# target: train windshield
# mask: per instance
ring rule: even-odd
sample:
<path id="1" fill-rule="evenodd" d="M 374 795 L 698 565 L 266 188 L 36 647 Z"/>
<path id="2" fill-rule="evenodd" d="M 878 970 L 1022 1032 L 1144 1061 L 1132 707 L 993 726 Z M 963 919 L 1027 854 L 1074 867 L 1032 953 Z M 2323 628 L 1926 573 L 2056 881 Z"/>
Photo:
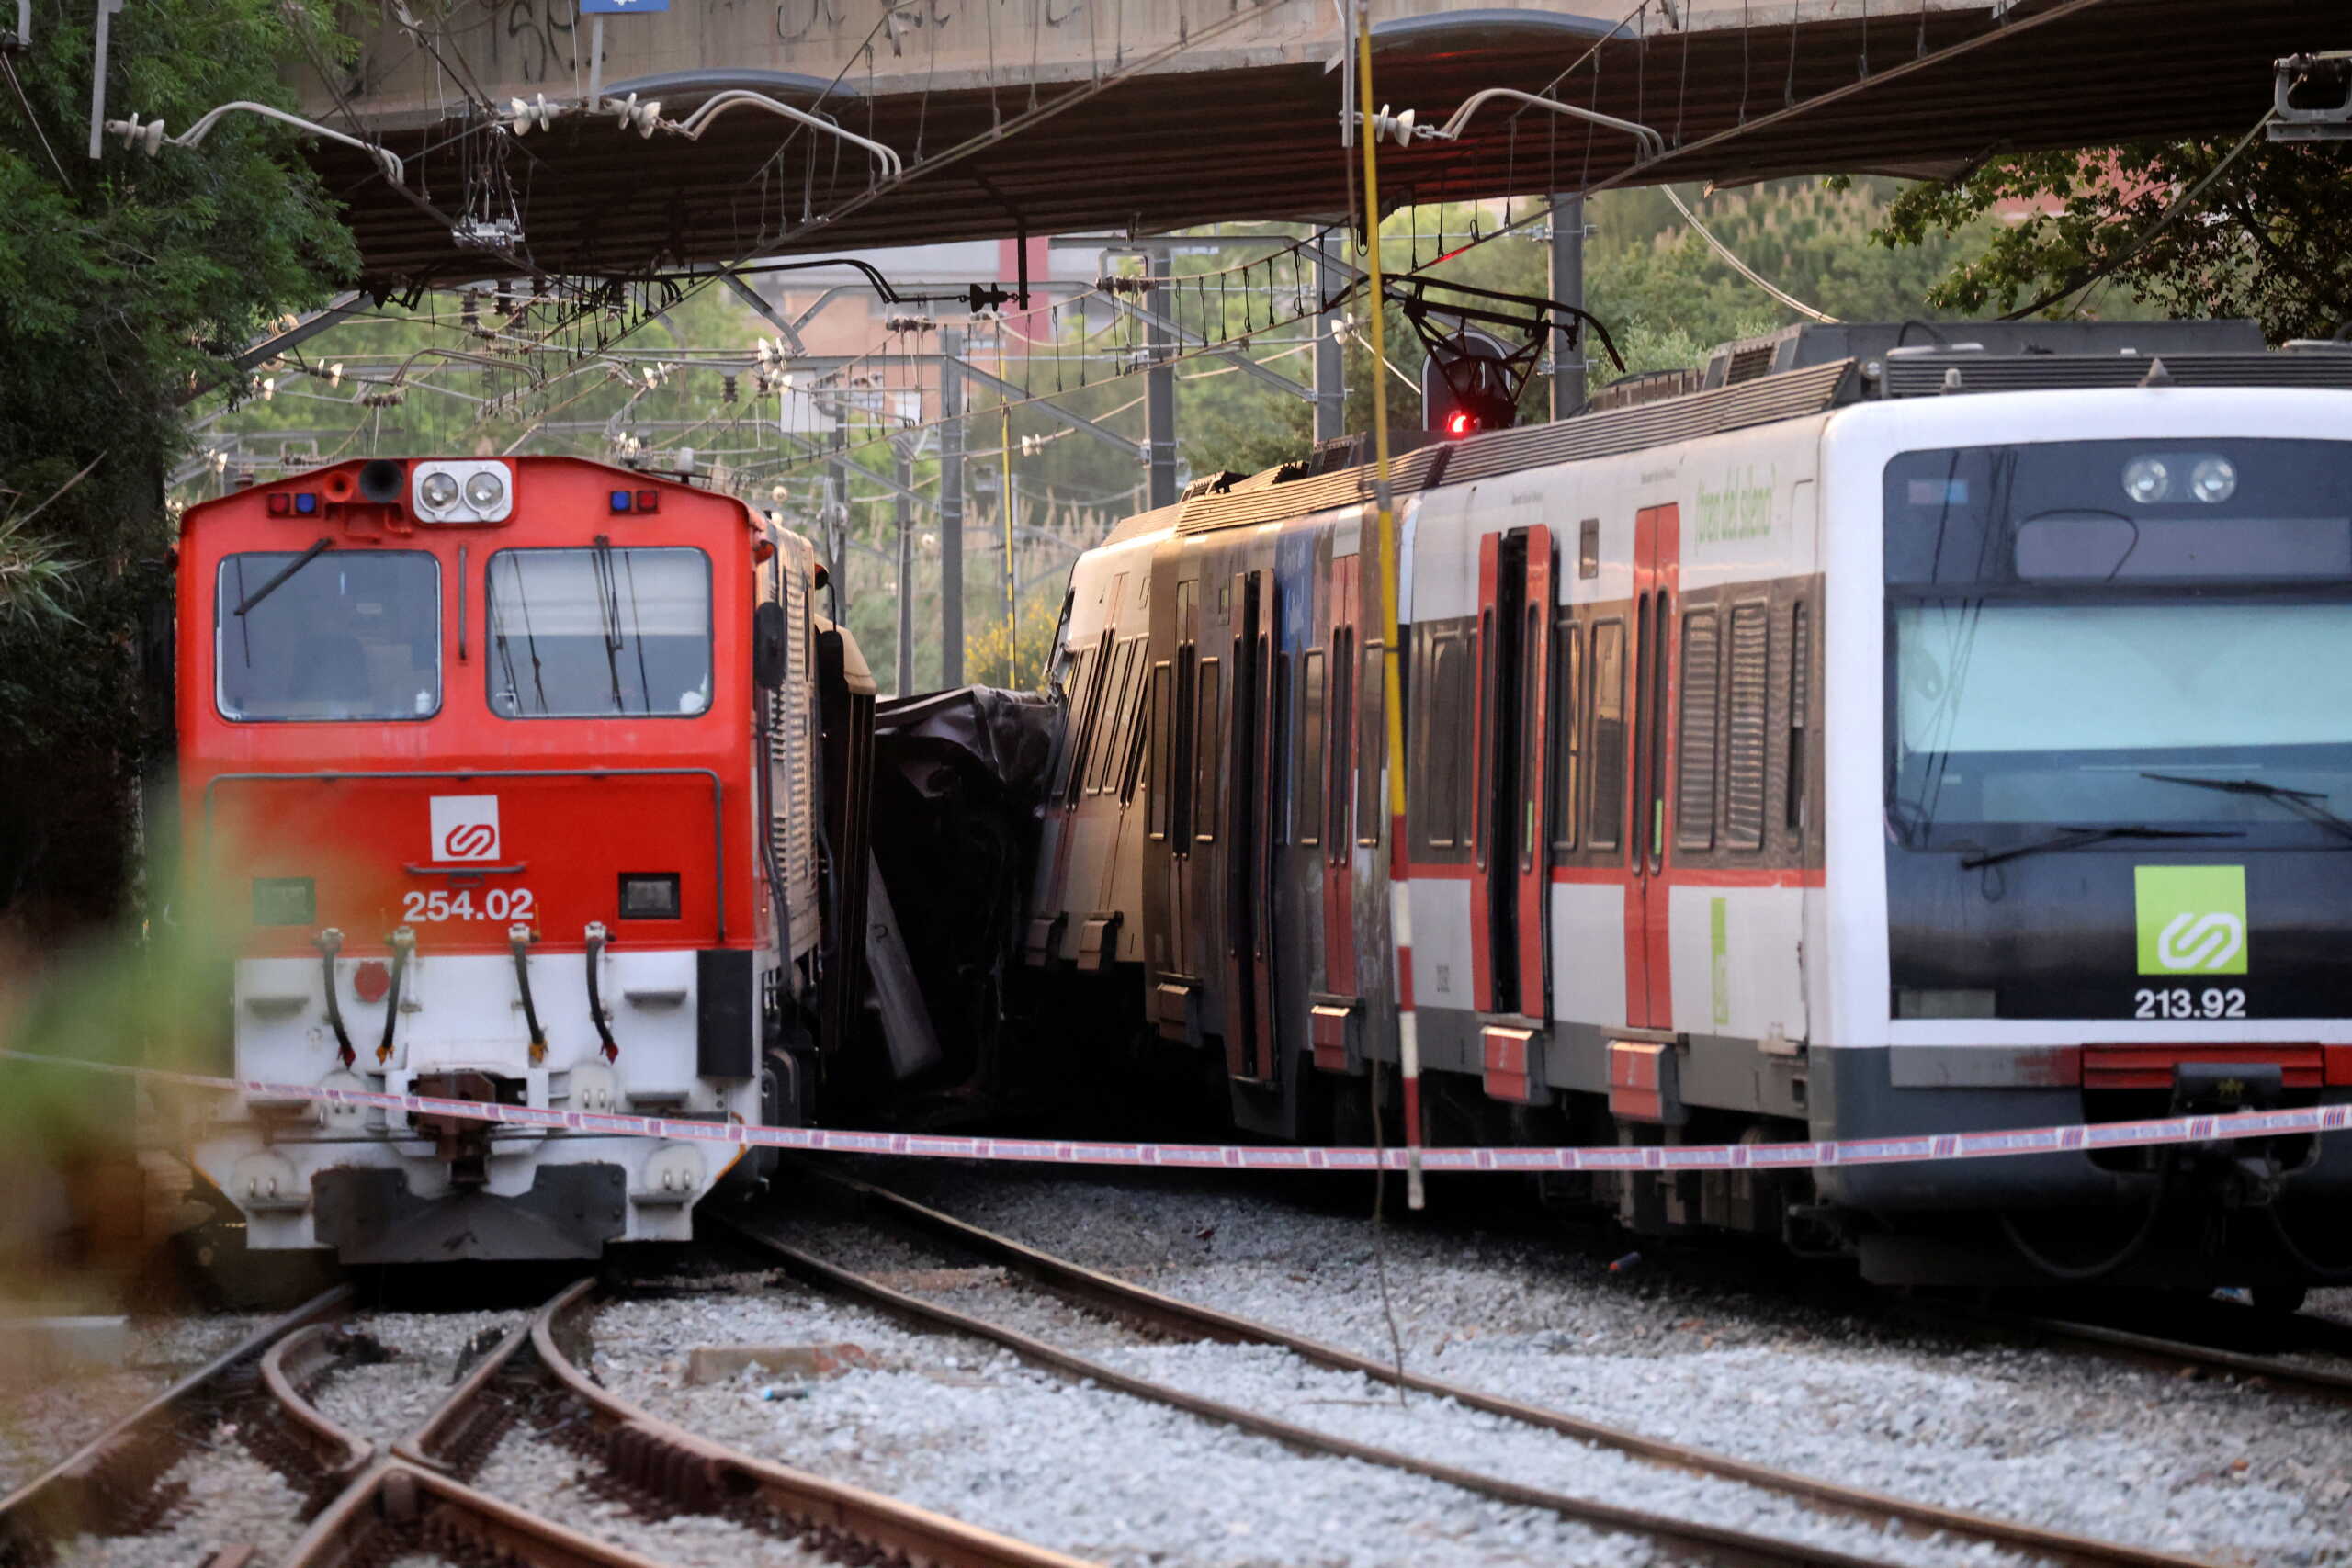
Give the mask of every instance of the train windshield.
<path id="1" fill-rule="evenodd" d="M 2096 442 L 1905 454 L 1887 471 L 1888 816 L 1893 832 L 1914 848 L 2011 844 L 2059 829 L 2115 827 L 2228 833 L 2246 843 L 2308 843 L 2352 809 L 2352 443 L 2239 441 L 2183 444 Z"/>
<path id="2" fill-rule="evenodd" d="M 441 706 L 441 597 L 438 565 L 430 554 L 413 551 L 368 551 L 314 547 L 306 552 L 242 552 L 223 558 L 217 578 L 216 696 L 220 714 L 233 721 L 377 721 L 431 717 Z"/>
<path id="3" fill-rule="evenodd" d="M 711 592 L 709 559 L 697 549 L 614 547 L 601 543 L 590 548 L 505 549 L 490 558 L 487 583 L 489 703 L 493 712 L 507 717 L 647 716 L 686 716 L 707 712 L 711 699 Z"/>

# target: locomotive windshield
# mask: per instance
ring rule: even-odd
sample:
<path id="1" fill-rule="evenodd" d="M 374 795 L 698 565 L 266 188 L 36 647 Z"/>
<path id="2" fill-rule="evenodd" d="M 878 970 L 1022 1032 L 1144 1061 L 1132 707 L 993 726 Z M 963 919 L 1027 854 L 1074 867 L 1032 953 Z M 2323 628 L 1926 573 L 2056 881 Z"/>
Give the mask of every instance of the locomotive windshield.
<path id="1" fill-rule="evenodd" d="M 2245 845 L 2309 843 L 2352 807 L 2352 446 L 2321 441 L 2222 441 L 2189 443 L 2082 442 L 1904 454 L 1887 468 L 1889 820 L 1897 839 L 1917 848 L 2011 844 L 2057 829 L 2115 827 L 2225 834 Z"/>
<path id="2" fill-rule="evenodd" d="M 434 716 L 441 703 L 439 567 L 431 555 L 413 551 L 368 551 L 315 547 L 306 552 L 249 552 L 226 557 L 218 570 L 216 642 L 217 703 L 223 716 L 239 721 L 416 719 Z"/>
<path id="3" fill-rule="evenodd" d="M 507 549 L 491 557 L 487 584 L 489 702 L 494 713 L 510 717 L 699 715 L 708 709 L 711 694 L 711 588 L 708 558 L 696 549 L 613 547 L 601 542 L 592 548 Z"/>

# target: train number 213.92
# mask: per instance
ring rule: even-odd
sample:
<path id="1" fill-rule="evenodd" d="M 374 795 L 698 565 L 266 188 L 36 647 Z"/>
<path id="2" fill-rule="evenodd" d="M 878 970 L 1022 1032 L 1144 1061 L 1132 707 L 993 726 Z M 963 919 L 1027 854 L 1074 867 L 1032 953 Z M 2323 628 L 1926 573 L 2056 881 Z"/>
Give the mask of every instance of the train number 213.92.
<path id="1" fill-rule="evenodd" d="M 536 896 L 527 888 L 496 888 L 483 891 L 478 899 L 474 890 L 410 890 L 404 894 L 402 919 L 413 923 L 484 919 L 501 921 L 528 921 L 536 917 Z"/>
<path id="2" fill-rule="evenodd" d="M 2185 987 L 2166 988 L 2141 988 L 2135 991 L 2135 1020 L 2237 1019 L 2245 1017 L 2246 994 L 2242 988 L 2207 988 L 2199 992 Z"/>

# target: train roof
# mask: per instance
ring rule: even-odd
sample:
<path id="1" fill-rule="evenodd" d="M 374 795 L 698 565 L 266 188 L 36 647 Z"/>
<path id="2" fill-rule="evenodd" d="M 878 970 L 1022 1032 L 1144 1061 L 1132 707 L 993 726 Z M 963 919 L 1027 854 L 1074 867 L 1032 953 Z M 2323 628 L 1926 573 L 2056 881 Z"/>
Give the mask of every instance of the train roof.
<path id="1" fill-rule="evenodd" d="M 2252 321 L 1809 323 L 1719 346 L 1701 368 L 1656 372 L 1613 383 L 1568 418 L 1419 447 L 1392 461 L 1391 491 L 1398 496 L 1559 463 L 1639 451 L 1726 432 L 1815 415 L 1867 400 L 1974 393 L 2168 386 L 2352 389 L 2352 341 L 2295 342 L 2272 351 Z M 1372 465 L 1333 462 L 1328 447 L 1319 460 L 1282 465 L 1250 476 L 1226 474 L 1195 482 L 1175 506 L 1136 515 L 1114 533 L 1111 543 L 1167 528 L 1187 534 L 1252 525 L 1358 503 L 1372 497 Z"/>

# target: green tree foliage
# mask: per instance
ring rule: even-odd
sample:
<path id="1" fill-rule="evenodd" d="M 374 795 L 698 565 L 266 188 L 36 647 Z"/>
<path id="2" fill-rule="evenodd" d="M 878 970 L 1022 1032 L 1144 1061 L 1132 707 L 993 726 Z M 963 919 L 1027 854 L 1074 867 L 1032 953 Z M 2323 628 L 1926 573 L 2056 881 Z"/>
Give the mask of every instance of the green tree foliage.
<path id="1" fill-rule="evenodd" d="M 1917 185 L 1894 201 L 1875 237 L 1894 251 L 1936 245 L 1956 232 L 1980 228 L 2003 209 L 2018 215 L 2015 222 L 1992 224 L 1989 243 L 1948 269 L 1928 293 L 1930 304 L 1962 313 L 2004 312 L 2104 276 L 2144 309 L 2173 317 L 2250 317 L 2274 340 L 2331 335 L 2352 320 L 2352 252 L 2341 236 L 2346 194 L 2352 189 L 2352 142 L 2270 142 L 2256 137 L 2138 141 L 2111 149 L 2033 153 L 1996 159 L 1958 183 Z M 2070 293 L 2056 308 L 2080 310 L 2101 296 Z"/>
<path id="2" fill-rule="evenodd" d="M 296 131 L 253 116 L 232 117 L 198 149 L 167 148 L 154 159 L 108 141 L 100 160 L 86 157 L 95 6 L 46 0 L 33 6 L 33 45 L 8 57 L 23 97 L 0 79 L 0 517 L 17 521 L 0 545 L 0 774 L 25 784 L 0 829 L 0 912 L 36 894 L 58 918 L 105 912 L 119 882 L 123 792 L 155 729 L 155 705 L 140 703 L 140 614 L 160 585 L 151 568 L 169 547 L 164 477 L 187 443 L 182 405 L 191 392 L 233 377 L 230 357 L 278 316 L 318 303 L 355 266 L 355 251 L 327 194 L 300 162 Z M 144 0 L 113 17 L 107 113 L 163 118 L 176 131 L 227 100 L 290 103 L 279 67 L 332 44 L 325 6 L 313 0 Z"/>

